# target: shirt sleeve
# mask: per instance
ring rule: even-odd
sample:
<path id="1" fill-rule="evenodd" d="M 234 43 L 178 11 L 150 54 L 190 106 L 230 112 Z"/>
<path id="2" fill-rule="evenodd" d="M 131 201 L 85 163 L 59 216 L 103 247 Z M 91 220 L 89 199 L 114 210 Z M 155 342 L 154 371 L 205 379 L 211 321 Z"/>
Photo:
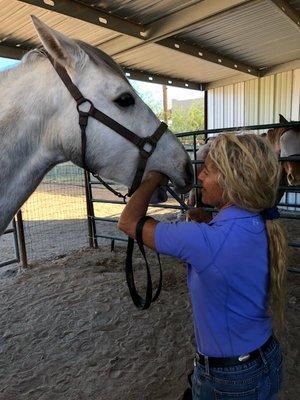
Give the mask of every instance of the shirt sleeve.
<path id="1" fill-rule="evenodd" d="M 155 244 L 156 250 L 160 253 L 176 257 L 182 260 L 182 261 L 190 263 L 200 271 L 207 267 L 213 261 L 213 247 L 210 239 L 209 231 L 210 227 L 206 224 L 193 222 L 185 222 L 167 223 L 161 222 L 156 225 L 155 232 Z"/>

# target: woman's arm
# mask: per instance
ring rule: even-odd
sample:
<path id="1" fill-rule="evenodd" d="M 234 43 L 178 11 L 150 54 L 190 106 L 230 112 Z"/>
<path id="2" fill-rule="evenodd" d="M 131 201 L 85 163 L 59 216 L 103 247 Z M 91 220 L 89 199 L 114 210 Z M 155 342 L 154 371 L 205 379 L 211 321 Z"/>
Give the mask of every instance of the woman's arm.
<path id="1" fill-rule="evenodd" d="M 118 228 L 130 237 L 135 238 L 135 233 L 137 224 L 141 217 L 145 215 L 147 211 L 151 197 L 156 188 L 167 184 L 168 178 L 164 175 L 155 171 L 147 172 L 145 179 L 129 200 L 122 213 L 118 222 Z M 143 242 L 148 247 L 155 250 L 155 244 L 154 235 L 155 227 L 158 221 L 151 219 L 146 221 L 143 230 Z"/>

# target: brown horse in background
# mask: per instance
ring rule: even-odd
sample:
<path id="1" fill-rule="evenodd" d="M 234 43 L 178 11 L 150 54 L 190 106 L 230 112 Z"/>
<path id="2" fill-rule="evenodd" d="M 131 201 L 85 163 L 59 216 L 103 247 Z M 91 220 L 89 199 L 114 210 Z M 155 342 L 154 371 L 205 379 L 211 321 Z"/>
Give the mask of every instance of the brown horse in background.
<path id="1" fill-rule="evenodd" d="M 278 157 L 299 157 L 300 161 L 300 127 L 287 127 L 283 128 L 276 128 L 268 130 L 264 136 L 269 140 L 273 147 Z M 286 161 L 281 161 L 282 169 L 282 177 L 283 185 L 295 186 L 300 185 L 300 162 Z M 288 122 L 280 113 L 279 115 L 280 119 L 279 120 L 280 123 L 286 123 Z"/>

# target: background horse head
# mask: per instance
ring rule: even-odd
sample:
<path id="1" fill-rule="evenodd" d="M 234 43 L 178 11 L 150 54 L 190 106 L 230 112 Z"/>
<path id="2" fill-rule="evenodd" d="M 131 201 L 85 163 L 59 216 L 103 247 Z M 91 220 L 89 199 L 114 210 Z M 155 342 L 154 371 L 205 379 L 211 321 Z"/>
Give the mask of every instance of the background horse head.
<path id="1" fill-rule="evenodd" d="M 80 166 L 82 158 L 81 149 L 81 135 L 76 104 L 46 56 L 44 51 L 32 50 L 24 56 L 18 67 L 0 74 L 1 97 L 0 102 L 0 235 L 18 209 L 34 190 L 47 172 L 55 165 L 62 162 L 71 161 Z M 141 137 L 151 136 L 160 124 L 158 118 L 139 97 L 132 87 L 120 68 L 109 56 L 85 43 L 73 40 L 60 33 L 53 30 L 33 16 L 33 22 L 44 48 L 54 61 L 64 67 L 85 98 L 91 100 L 96 108 Z M 133 144 L 93 118 L 89 118 L 86 131 L 87 141 L 85 160 L 88 169 L 106 178 L 114 180 L 129 187 L 135 174 L 140 152 Z M 148 160 L 146 170 L 158 170 L 170 177 L 179 192 L 185 192 L 191 188 L 193 177 L 191 161 L 179 140 L 168 129 L 160 139 L 155 150 Z"/>
<path id="2" fill-rule="evenodd" d="M 278 157 L 285 157 L 298 156 L 300 160 L 300 131 L 299 127 L 290 127 L 288 128 L 274 128 L 269 130 L 261 135 L 269 141 Z M 300 185 L 300 162 L 283 161 L 281 164 L 282 168 L 282 173 L 280 185 L 288 185 L 293 186 Z M 193 189 L 190 193 L 188 201 L 188 205 L 193 206 L 201 206 L 201 189 L 197 190 L 198 205 L 196 202 L 196 189 Z M 204 161 L 209 149 L 209 142 L 201 145 L 196 153 L 196 160 L 200 161 Z M 289 122 L 279 113 L 279 122 L 283 124 Z M 277 201 L 279 202 L 285 191 L 279 189 Z M 198 175 L 203 164 L 199 164 L 197 167 L 197 175 Z"/>
<path id="3" fill-rule="evenodd" d="M 300 127 L 289 127 L 287 128 L 276 128 L 272 129 L 267 132 L 267 137 L 273 145 L 273 146 L 279 157 L 289 157 L 296 156 L 300 158 Z M 295 186 L 300 185 L 300 162 L 283 161 L 282 166 L 283 174 L 287 184 L 291 186 Z M 279 113 L 279 123 L 287 123 L 288 121 Z"/>

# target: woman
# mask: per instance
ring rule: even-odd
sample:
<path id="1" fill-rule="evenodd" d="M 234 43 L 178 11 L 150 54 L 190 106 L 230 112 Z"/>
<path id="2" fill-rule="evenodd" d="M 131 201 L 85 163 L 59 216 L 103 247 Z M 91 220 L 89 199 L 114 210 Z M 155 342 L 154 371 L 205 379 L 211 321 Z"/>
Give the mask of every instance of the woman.
<path id="1" fill-rule="evenodd" d="M 280 347 L 272 332 L 272 323 L 283 324 L 284 292 L 287 246 L 281 226 L 277 221 L 278 211 L 274 207 L 279 179 L 279 169 L 277 159 L 271 147 L 265 140 L 254 134 L 220 134 L 211 144 L 204 166 L 198 177 L 202 184 L 202 201 L 216 208 L 220 212 L 208 223 L 190 222 L 164 223 L 151 219 L 146 221 L 143 230 L 143 240 L 145 245 L 162 253 L 177 257 L 188 263 L 188 285 L 192 306 L 197 348 L 192 384 L 193 400 L 225 399 L 261 399 L 276 399 L 281 385 L 282 367 L 282 355 Z M 150 172 L 128 203 L 120 217 L 119 228 L 134 238 L 137 223 L 146 213 L 151 195 L 157 186 L 166 184 L 168 178 L 157 172 Z"/>

